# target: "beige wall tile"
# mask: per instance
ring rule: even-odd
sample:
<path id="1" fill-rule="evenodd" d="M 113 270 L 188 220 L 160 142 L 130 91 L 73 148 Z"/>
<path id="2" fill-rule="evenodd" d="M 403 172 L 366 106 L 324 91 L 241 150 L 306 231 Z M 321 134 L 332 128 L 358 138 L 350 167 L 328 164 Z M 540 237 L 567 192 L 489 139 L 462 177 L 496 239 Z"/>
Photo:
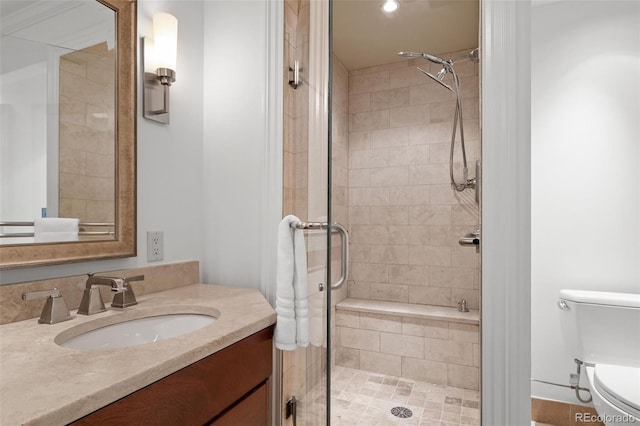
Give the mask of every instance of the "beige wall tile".
<path id="1" fill-rule="evenodd" d="M 350 169 L 370 168 L 377 167 L 386 167 L 389 163 L 389 149 L 373 149 L 371 150 L 360 150 L 351 152 L 349 158 L 349 165 Z"/>
<path id="2" fill-rule="evenodd" d="M 426 125 L 412 127 L 409 129 L 410 145 L 420 145 L 436 143 L 445 143 L 450 142 L 452 126 L 450 122 L 444 122 L 442 123 L 434 123 Z"/>
<path id="3" fill-rule="evenodd" d="M 406 265 L 389 265 L 389 283 L 402 284 L 425 286 L 428 285 L 428 267 L 424 266 Z M 411 296 L 411 290 L 409 290 L 409 296 Z"/>
<path id="4" fill-rule="evenodd" d="M 430 281 L 434 286 L 457 288 L 470 288 L 468 289 L 476 288 L 478 277 L 478 272 L 476 269 L 451 267 L 444 266 L 442 267 L 436 267 L 430 268 Z"/>
<path id="5" fill-rule="evenodd" d="M 376 168 L 370 169 L 370 182 L 371 186 L 392 186 L 407 185 L 409 178 L 409 170 L 407 166 L 400 166 L 396 167 Z"/>
<path id="6" fill-rule="evenodd" d="M 389 112 L 389 126 L 392 128 L 406 127 L 423 125 L 429 123 L 429 108 L 423 105 L 419 105 L 417 106 L 411 106 L 391 109 Z"/>
<path id="7" fill-rule="evenodd" d="M 368 313 L 364 312 L 360 314 L 360 328 L 381 331 L 392 333 L 401 333 L 402 325 L 402 317 L 391 315 L 384 315 Z"/>
<path id="8" fill-rule="evenodd" d="M 481 365 L 481 350 L 480 352 L 481 345 L 479 344 L 473 344 L 473 366 L 478 367 L 482 366 Z"/>
<path id="9" fill-rule="evenodd" d="M 409 145 L 409 132 L 407 127 L 396 128 L 373 130 L 370 133 L 370 141 L 372 149 L 381 148 L 403 146 Z"/>
<path id="10" fill-rule="evenodd" d="M 350 261 L 357 263 L 367 263 L 371 262 L 371 258 L 370 253 L 372 246 L 368 245 L 356 244 L 350 243 L 349 249 Z"/>
<path id="11" fill-rule="evenodd" d="M 350 77 L 349 88 L 351 94 L 355 94 L 385 90 L 390 88 L 390 80 L 389 71 L 384 71 L 380 72 L 361 75 L 357 75 Z"/>
<path id="12" fill-rule="evenodd" d="M 455 99 L 455 95 L 438 85 L 430 82 L 429 83 L 412 86 L 410 89 L 410 105 L 416 105 L 427 104 Z M 420 82 L 424 82 L 424 78 L 423 80 Z"/>
<path id="13" fill-rule="evenodd" d="M 421 380 L 436 384 L 447 385 L 447 365 L 443 363 L 420 359 L 404 357 L 402 359 L 402 377 L 415 380 Z"/>
<path id="14" fill-rule="evenodd" d="M 370 247 L 370 261 L 372 262 L 386 264 L 407 264 L 409 260 L 409 247 L 405 245 L 375 245 Z"/>
<path id="15" fill-rule="evenodd" d="M 451 223 L 455 225 L 466 225 L 477 226 L 479 222 L 478 211 L 477 204 L 471 205 L 453 205 L 451 208 Z"/>
<path id="16" fill-rule="evenodd" d="M 389 166 L 408 165 L 425 165 L 430 163 L 430 145 L 414 145 L 416 146 L 398 147 L 393 147 L 389 149 Z"/>
<path id="17" fill-rule="evenodd" d="M 448 164 L 430 164 L 428 165 L 413 165 L 409 166 L 409 184 L 413 185 L 434 184 L 448 184 L 450 181 Z"/>
<path id="18" fill-rule="evenodd" d="M 431 190 L 429 185 L 412 185 L 408 186 L 395 186 L 390 189 L 390 205 L 409 206 L 424 206 L 429 204 L 430 194 Z M 402 223 L 398 223 L 400 226 Z M 408 218 L 407 223 L 408 225 Z"/>
<path id="19" fill-rule="evenodd" d="M 430 205 L 428 206 L 411 206 L 409 209 L 409 223 L 413 225 L 451 225 L 451 206 L 445 205 Z"/>
<path id="20" fill-rule="evenodd" d="M 353 225 L 350 230 L 351 240 L 354 244 L 389 244 L 389 230 L 387 226 L 379 225 Z"/>
<path id="21" fill-rule="evenodd" d="M 360 263 L 352 263 L 350 270 L 350 275 L 352 279 L 356 281 L 377 282 L 387 282 L 388 278 L 388 271 L 389 265 L 382 264 Z"/>
<path id="22" fill-rule="evenodd" d="M 370 285 L 369 299 L 406 303 L 408 302 L 408 287 L 405 285 L 379 283 L 372 282 Z"/>
<path id="23" fill-rule="evenodd" d="M 443 246 L 412 246 L 409 255 L 409 264 L 416 265 L 430 265 L 434 266 L 443 265 L 450 265 L 451 261 L 450 248 Z M 446 286 L 446 284 L 441 284 L 437 281 L 432 280 L 433 275 L 430 274 L 429 282 L 433 285 Z"/>
<path id="24" fill-rule="evenodd" d="M 452 302 L 451 289 L 439 287 L 428 287 L 416 285 L 411 285 L 409 288 L 409 299 L 410 303 L 418 303 L 430 305 L 447 306 L 452 306 Z"/>
<path id="25" fill-rule="evenodd" d="M 433 101 L 429 103 L 430 111 L 430 119 L 431 123 L 442 122 L 450 122 L 455 112 L 455 107 L 456 103 L 455 100 L 448 100 L 437 101 Z M 473 111 L 468 114 L 464 107 L 465 105 L 463 102 L 463 118 L 466 120 L 467 117 L 472 118 L 478 118 L 473 116 Z M 417 93 L 413 95 L 416 97 L 416 101 L 420 102 L 420 98 L 418 98 Z"/>
<path id="26" fill-rule="evenodd" d="M 347 284 L 348 288 L 348 297 L 364 299 L 369 299 L 370 293 L 370 283 L 366 282 L 350 280 Z"/>
<path id="27" fill-rule="evenodd" d="M 371 186 L 370 183 L 370 169 L 350 169 L 348 172 L 348 185 L 350 188 L 363 187 L 367 187 Z"/>
<path id="28" fill-rule="evenodd" d="M 377 373 L 395 376 L 400 376 L 402 363 L 401 362 L 401 357 L 399 356 L 361 350 L 360 353 L 360 369 Z"/>
<path id="29" fill-rule="evenodd" d="M 408 225 L 408 206 L 398 205 L 395 203 L 391 203 L 391 206 L 370 207 L 370 224 L 381 225 Z"/>
<path id="30" fill-rule="evenodd" d="M 389 243 L 394 244 L 425 245 L 429 243 L 429 226 L 423 226 L 414 225 L 410 226 L 393 226 L 389 226 Z"/>
<path id="31" fill-rule="evenodd" d="M 349 96 L 349 113 L 356 113 L 370 111 L 371 109 L 371 93 L 367 93 L 357 94 L 353 94 Z"/>
<path id="32" fill-rule="evenodd" d="M 365 150 L 370 148 L 370 131 L 355 131 L 351 130 L 349 134 L 349 150 L 352 151 L 361 150 Z"/>
<path id="33" fill-rule="evenodd" d="M 371 93 L 371 110 L 386 109 L 391 109 L 400 107 L 409 106 L 409 88 L 398 88 L 400 89 L 384 90 Z"/>
<path id="34" fill-rule="evenodd" d="M 424 358 L 425 344 L 423 338 L 414 336 L 383 332 L 380 335 L 380 352 L 395 355 L 400 355 L 405 357 L 420 358 Z"/>
<path id="35" fill-rule="evenodd" d="M 342 347 L 367 350 L 368 351 L 379 352 L 380 346 L 380 333 L 376 331 L 357 329 L 344 327 L 340 327 L 340 331 L 339 342 Z"/>
<path id="36" fill-rule="evenodd" d="M 424 76 L 417 69 L 413 67 L 407 68 L 402 68 L 391 70 L 389 72 L 389 88 L 399 88 L 413 86 L 418 85 L 424 83 Z"/>
<path id="37" fill-rule="evenodd" d="M 360 369 L 360 351 L 356 349 L 353 349 L 341 347 L 336 347 L 336 363 L 337 365 L 351 368 Z"/>
<path id="38" fill-rule="evenodd" d="M 337 310 L 335 316 L 336 326 L 345 327 L 356 328 L 360 328 L 360 315 L 358 312 Z"/>
<path id="39" fill-rule="evenodd" d="M 475 390 L 479 390 L 479 368 L 459 365 L 449 364 L 447 367 L 447 374 L 448 378 L 447 383 L 450 386 L 460 387 L 461 388 Z"/>
<path id="40" fill-rule="evenodd" d="M 403 317 L 402 326 L 402 333 L 405 334 L 425 337 L 433 339 L 448 340 L 449 338 L 449 322 L 445 321 L 428 320 L 424 319 L 408 317 Z"/>
<path id="41" fill-rule="evenodd" d="M 389 188 L 385 187 L 377 187 L 373 188 L 349 188 L 349 200 L 352 206 L 385 206 L 389 204 Z"/>
<path id="42" fill-rule="evenodd" d="M 382 110 L 380 111 L 364 112 L 352 114 L 350 120 L 350 131 L 356 131 L 383 129 L 388 128 L 390 123 L 389 112 L 388 110 Z"/>

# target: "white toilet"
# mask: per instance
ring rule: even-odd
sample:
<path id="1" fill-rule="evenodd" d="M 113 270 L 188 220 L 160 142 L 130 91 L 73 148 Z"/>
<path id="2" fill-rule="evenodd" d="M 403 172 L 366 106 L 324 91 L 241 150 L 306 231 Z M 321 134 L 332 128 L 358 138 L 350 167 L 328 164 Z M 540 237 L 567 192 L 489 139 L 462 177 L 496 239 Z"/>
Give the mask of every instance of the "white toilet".
<path id="1" fill-rule="evenodd" d="M 598 413 L 600 421 L 608 426 L 621 425 L 640 424 L 640 294 L 634 294 L 570 290 L 561 290 L 558 305 L 560 309 L 560 320 L 566 347 L 571 356 L 584 362 L 595 409 Z"/>

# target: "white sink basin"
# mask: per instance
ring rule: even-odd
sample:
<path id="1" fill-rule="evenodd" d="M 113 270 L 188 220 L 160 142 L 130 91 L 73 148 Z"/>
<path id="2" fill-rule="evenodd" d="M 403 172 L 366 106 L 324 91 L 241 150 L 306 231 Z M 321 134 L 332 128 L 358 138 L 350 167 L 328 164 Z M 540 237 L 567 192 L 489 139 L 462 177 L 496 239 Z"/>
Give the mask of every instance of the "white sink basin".
<path id="1" fill-rule="evenodd" d="M 59 345 L 66 348 L 88 351 L 127 347 L 164 340 L 193 332 L 209 325 L 216 321 L 215 317 L 203 314 L 190 314 L 168 314 L 134 319 L 109 325 L 86 332 L 61 342 L 55 341 Z"/>

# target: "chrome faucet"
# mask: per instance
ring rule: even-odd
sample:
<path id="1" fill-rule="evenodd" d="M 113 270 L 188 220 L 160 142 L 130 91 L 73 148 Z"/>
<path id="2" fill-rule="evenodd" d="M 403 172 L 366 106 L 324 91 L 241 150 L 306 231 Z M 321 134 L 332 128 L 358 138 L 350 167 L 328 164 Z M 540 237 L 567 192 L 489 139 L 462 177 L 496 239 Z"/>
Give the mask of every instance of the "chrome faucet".
<path id="1" fill-rule="evenodd" d="M 111 287 L 111 291 L 115 293 L 111 306 L 119 308 L 123 308 L 137 304 L 134 291 L 130 284 L 131 281 L 138 281 L 144 279 L 144 275 L 124 278 L 100 276 L 92 274 L 88 274 L 86 285 L 80 305 L 78 309 L 78 314 L 90 315 L 102 312 L 106 310 L 104 303 L 100 294 L 98 286 L 102 285 Z"/>

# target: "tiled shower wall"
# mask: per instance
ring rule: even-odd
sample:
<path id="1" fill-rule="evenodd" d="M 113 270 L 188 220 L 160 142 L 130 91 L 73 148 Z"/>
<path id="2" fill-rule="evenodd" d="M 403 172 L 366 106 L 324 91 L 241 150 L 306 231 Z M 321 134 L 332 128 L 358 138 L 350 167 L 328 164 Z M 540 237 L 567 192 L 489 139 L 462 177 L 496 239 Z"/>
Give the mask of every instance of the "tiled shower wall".
<path id="1" fill-rule="evenodd" d="M 349 72 L 349 131 L 348 194 L 351 265 L 347 296 L 355 298 L 456 307 L 459 299 L 466 299 L 469 307 L 477 309 L 479 305 L 479 256 L 473 248 L 459 246 L 458 239 L 479 227 L 479 213 L 472 189 L 456 194 L 449 183 L 449 152 L 454 110 L 454 95 L 416 70 L 418 65 L 429 70 L 430 64 L 412 59 L 401 62 L 356 70 Z M 475 175 L 475 160 L 480 158 L 478 66 L 469 61 L 456 63 L 455 67 L 461 81 L 465 138 L 470 177 Z M 457 147 L 455 172 L 459 182 L 462 178 L 460 151 Z M 469 53 L 465 51 L 441 55 L 446 57 Z M 436 74 L 440 67 L 434 64 L 429 71 Z M 444 81 L 451 84 L 450 75 Z"/>
<path id="2" fill-rule="evenodd" d="M 105 42 L 82 50 L 70 53 L 60 57 L 59 164 L 59 217 L 77 217 L 82 222 L 114 222 L 115 208 L 115 146 L 114 142 L 115 122 L 115 49 L 109 50 Z"/>

